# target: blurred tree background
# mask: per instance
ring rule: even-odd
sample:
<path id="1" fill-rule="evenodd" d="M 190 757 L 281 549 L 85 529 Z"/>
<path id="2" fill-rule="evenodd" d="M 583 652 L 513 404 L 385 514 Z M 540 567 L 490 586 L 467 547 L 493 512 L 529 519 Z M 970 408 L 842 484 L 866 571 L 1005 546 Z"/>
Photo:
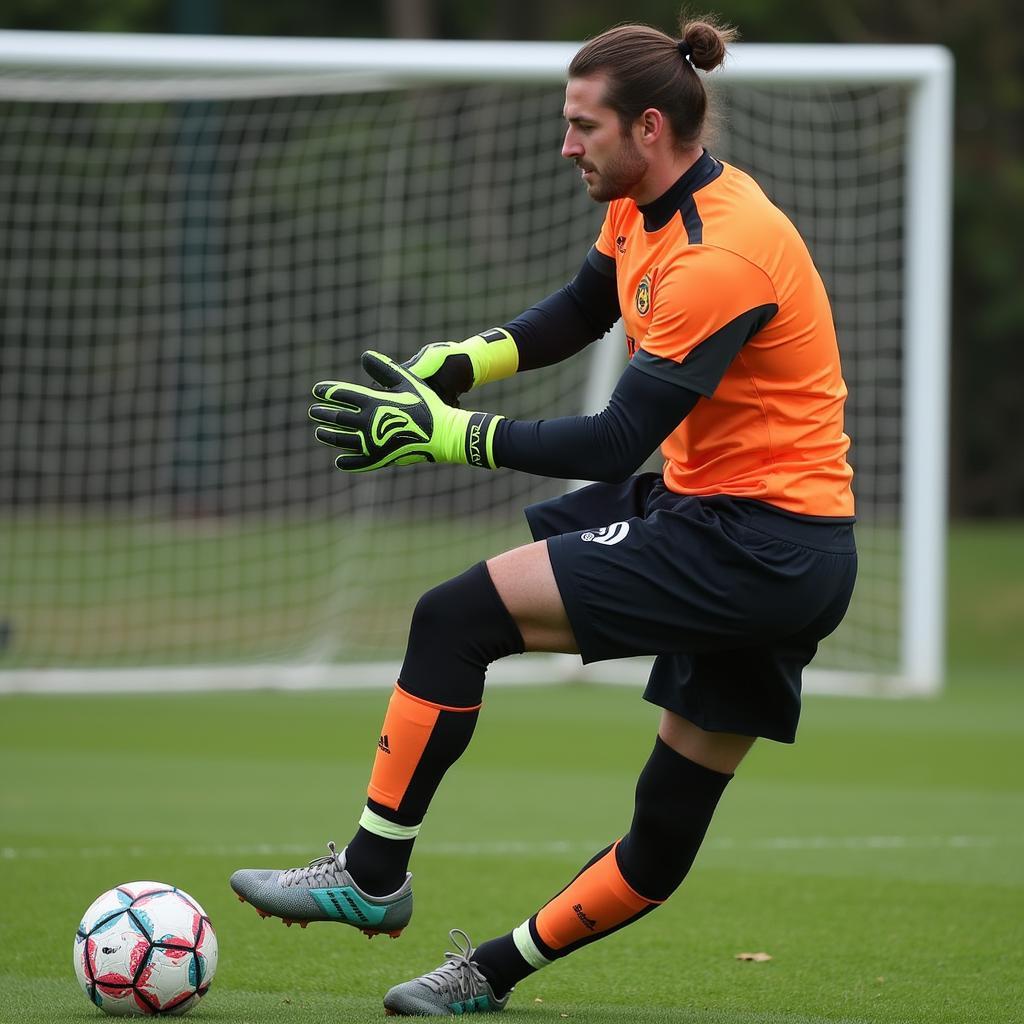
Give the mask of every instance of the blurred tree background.
<path id="1" fill-rule="evenodd" d="M 956 61 L 955 206 L 954 223 L 951 500 L 954 516 L 1024 516 L 1024 460 L 1019 447 L 1024 434 L 1024 85 L 1024 37 L 1017 0 L 829 0 L 801 6 L 781 0 L 720 0 L 709 6 L 740 27 L 745 42 L 940 43 L 951 49 Z M 177 31 L 254 35 L 377 36 L 579 40 L 623 20 L 644 21 L 673 32 L 678 18 L 678 0 L 634 0 L 626 7 L 611 0 L 561 0 L 556 4 L 539 0 L 383 0 L 328 5 L 309 0 L 133 0 L 0 0 L 0 27 L 14 29 L 168 32 Z"/>

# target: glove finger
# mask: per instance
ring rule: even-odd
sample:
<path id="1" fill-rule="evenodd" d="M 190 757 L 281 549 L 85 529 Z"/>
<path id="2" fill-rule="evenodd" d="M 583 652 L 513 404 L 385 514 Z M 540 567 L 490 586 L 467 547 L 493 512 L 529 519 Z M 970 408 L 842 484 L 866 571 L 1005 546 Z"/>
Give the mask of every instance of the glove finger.
<path id="1" fill-rule="evenodd" d="M 335 465 L 338 470 L 351 473 L 362 473 L 374 468 L 366 457 L 361 455 L 339 455 L 335 460 Z"/>
<path id="2" fill-rule="evenodd" d="M 320 426 L 313 432 L 316 440 L 327 445 L 340 449 L 349 454 L 357 454 L 363 457 L 366 453 L 366 449 L 363 436 L 360 432 L 347 430 L 336 429 L 325 426 Z"/>
<path id="3" fill-rule="evenodd" d="M 411 376 L 389 357 L 380 353 L 369 351 L 362 353 L 361 364 L 365 372 L 376 382 L 386 388 L 392 388 L 408 384 Z"/>
<path id="4" fill-rule="evenodd" d="M 364 425 L 365 417 L 360 413 L 346 406 L 327 406 L 314 404 L 308 408 L 308 416 L 311 420 L 328 425 L 357 429 Z"/>
<path id="5" fill-rule="evenodd" d="M 353 409 L 359 409 L 360 392 L 366 390 L 357 385 L 351 385 L 347 382 L 328 380 L 316 383 L 311 390 L 314 397 L 322 401 L 330 401 L 336 404 L 345 405 Z"/>
<path id="6" fill-rule="evenodd" d="M 360 473 L 383 469 L 393 466 L 403 466 L 432 461 L 426 453 L 412 453 L 392 460 L 382 462 L 361 454 L 341 454 L 335 460 L 336 467 L 343 472 Z"/>

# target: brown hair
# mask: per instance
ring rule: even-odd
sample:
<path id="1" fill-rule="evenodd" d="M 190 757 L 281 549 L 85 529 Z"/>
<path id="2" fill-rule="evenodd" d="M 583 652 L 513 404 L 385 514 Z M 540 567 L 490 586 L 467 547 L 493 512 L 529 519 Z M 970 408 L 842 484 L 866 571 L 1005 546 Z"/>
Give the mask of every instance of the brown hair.
<path id="1" fill-rule="evenodd" d="M 571 61 L 567 72 L 571 79 L 604 73 L 608 79 L 604 103 L 617 112 L 624 133 L 644 110 L 653 107 L 663 112 L 670 124 L 678 147 L 694 145 L 701 137 L 708 114 L 708 99 L 703 82 L 694 69 L 709 71 L 723 63 L 727 46 L 738 37 L 737 29 L 722 24 L 713 14 L 689 21 L 682 14 L 678 41 L 650 25 L 626 24 L 610 29 L 585 43 Z"/>

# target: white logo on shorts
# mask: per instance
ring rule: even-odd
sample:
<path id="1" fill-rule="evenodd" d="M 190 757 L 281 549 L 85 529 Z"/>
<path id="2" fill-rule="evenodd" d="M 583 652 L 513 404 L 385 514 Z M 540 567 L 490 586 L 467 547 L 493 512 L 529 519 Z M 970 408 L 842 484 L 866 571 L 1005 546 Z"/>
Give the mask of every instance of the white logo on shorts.
<path id="1" fill-rule="evenodd" d="M 585 542 L 593 542 L 608 545 L 614 545 L 626 538 L 630 528 L 628 522 L 623 521 L 606 526 L 594 531 L 587 531 L 581 534 L 581 540 Z"/>

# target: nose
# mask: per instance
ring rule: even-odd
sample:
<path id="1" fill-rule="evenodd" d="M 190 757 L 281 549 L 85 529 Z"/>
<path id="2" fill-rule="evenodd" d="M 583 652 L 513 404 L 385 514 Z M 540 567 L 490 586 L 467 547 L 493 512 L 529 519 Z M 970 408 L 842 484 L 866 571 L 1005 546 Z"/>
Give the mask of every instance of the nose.
<path id="1" fill-rule="evenodd" d="M 561 155 L 567 159 L 576 159 L 582 155 L 584 151 L 583 147 L 579 142 L 573 130 L 572 125 L 566 131 L 561 150 Z"/>

